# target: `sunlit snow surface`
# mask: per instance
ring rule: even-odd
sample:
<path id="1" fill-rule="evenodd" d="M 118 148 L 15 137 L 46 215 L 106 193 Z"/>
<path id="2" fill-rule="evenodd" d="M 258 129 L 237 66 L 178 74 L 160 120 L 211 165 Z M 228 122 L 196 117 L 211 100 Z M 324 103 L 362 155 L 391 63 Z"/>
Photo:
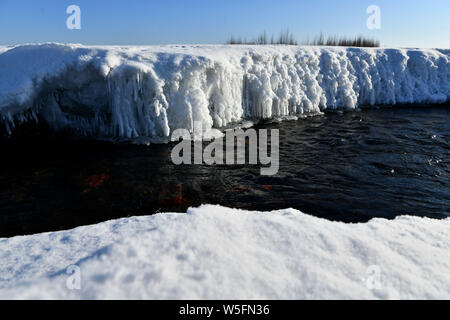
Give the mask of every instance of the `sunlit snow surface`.
<path id="1" fill-rule="evenodd" d="M 344 224 L 316 218 L 292 209 L 267 213 L 242 211 L 216 206 L 203 206 L 181 214 L 160 214 L 152 216 L 117 220 L 67 231 L 0 240 L 0 298 L 12 299 L 21 298 L 43 299 L 52 298 L 77 299 L 142 299 L 316 299 L 321 298 L 372 299 L 450 298 L 450 220 L 436 220 L 414 217 L 401 217 L 392 221 L 376 219 L 364 224 Z M 70 291 L 66 286 L 67 279 L 66 268 L 74 263 L 81 268 L 81 290 Z"/>
<path id="2" fill-rule="evenodd" d="M 89 47 L 78 45 L 44 44 L 0 48 L 0 121 L 10 133 L 15 124 L 35 118 L 50 124 L 55 130 L 68 128 L 78 133 L 95 136 L 134 137 L 148 137 L 164 141 L 175 128 L 192 129 L 194 121 L 201 122 L 205 131 L 213 127 L 218 128 L 247 119 L 270 119 L 340 108 L 355 108 L 362 105 L 377 105 L 407 103 L 438 103 L 447 101 L 450 96 L 449 63 L 449 50 L 419 49 L 372 49 L 290 46 L 184 46 L 180 45 L 137 47 Z"/>

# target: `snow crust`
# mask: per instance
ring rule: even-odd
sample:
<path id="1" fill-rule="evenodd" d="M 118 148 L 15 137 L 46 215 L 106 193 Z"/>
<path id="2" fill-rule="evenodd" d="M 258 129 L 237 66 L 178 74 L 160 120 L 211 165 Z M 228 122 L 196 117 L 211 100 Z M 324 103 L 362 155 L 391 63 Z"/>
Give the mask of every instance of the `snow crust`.
<path id="1" fill-rule="evenodd" d="M 291 209 L 265 213 L 242 211 L 207 205 L 190 210 L 185 214 L 178 213 L 121 219 L 61 232 L 6 239 L 0 239 L 0 298 L 5 299 L 144 299 L 342 299 L 450 299 L 450 219 L 442 220 L 404 216 L 392 221 L 376 219 L 364 224 L 348 224 L 326 221 Z M 81 269 L 81 290 L 69 290 L 66 285 L 67 278 L 66 268 L 74 263 Z M 381 273 L 379 279 L 372 273 L 377 270 Z"/>
<path id="2" fill-rule="evenodd" d="M 80 134 L 96 136 L 167 138 L 174 129 L 183 128 L 192 130 L 194 121 L 202 122 L 204 131 L 248 120 L 271 119 L 319 112 L 330 109 L 405 103 L 444 103 L 450 98 L 449 50 L 429 49 L 370 49 L 294 46 L 184 46 L 180 45 L 137 47 L 93 47 L 48 43 L 44 44 L 0 48 L 0 121 L 10 133 L 15 124 L 34 119 L 46 122 L 55 130 L 70 129 Z"/>

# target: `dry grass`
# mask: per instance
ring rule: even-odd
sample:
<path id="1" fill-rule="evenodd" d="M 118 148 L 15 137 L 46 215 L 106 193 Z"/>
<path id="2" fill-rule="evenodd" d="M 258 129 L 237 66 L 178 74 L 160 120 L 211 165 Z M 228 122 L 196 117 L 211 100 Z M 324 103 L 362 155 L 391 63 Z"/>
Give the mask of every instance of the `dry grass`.
<path id="1" fill-rule="evenodd" d="M 331 36 L 326 38 L 322 33 L 312 40 L 306 40 L 301 43 L 302 45 L 325 46 L 334 46 L 357 47 L 380 47 L 380 41 L 375 39 L 366 37 L 361 35 L 353 38 L 349 37 L 335 36 Z M 231 36 L 226 44 L 233 45 L 298 45 L 298 43 L 293 35 L 288 31 L 284 31 L 277 37 L 271 35 L 270 40 L 265 32 L 256 38 L 249 40 L 245 38 Z"/>
<path id="2" fill-rule="evenodd" d="M 267 44 L 274 45 L 298 45 L 298 44 L 293 35 L 289 31 L 285 31 L 280 33 L 279 37 L 271 36 L 270 41 L 268 38 L 266 32 L 263 33 L 258 37 L 249 41 L 245 38 L 231 36 L 227 43 L 227 44 L 234 45 L 242 44 L 251 45 L 269 45 Z"/>
<path id="3" fill-rule="evenodd" d="M 321 33 L 318 37 L 315 38 L 311 41 L 308 40 L 301 44 L 307 45 L 324 46 L 335 46 L 356 47 L 380 47 L 380 41 L 375 39 L 366 37 L 361 35 L 354 38 L 346 37 L 335 36 L 331 36 L 327 38 Z"/>

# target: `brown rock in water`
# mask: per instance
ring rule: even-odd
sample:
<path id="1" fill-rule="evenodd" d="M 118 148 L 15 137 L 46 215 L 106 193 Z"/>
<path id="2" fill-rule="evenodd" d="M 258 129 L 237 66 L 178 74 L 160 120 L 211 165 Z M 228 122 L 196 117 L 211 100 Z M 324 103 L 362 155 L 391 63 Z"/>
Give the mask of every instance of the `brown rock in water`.
<path id="1" fill-rule="evenodd" d="M 110 179 L 110 175 L 103 173 L 102 174 L 98 174 L 92 175 L 85 179 L 82 183 L 82 185 L 89 187 L 82 192 L 86 193 L 89 192 L 93 189 L 96 189 L 100 187 Z"/>

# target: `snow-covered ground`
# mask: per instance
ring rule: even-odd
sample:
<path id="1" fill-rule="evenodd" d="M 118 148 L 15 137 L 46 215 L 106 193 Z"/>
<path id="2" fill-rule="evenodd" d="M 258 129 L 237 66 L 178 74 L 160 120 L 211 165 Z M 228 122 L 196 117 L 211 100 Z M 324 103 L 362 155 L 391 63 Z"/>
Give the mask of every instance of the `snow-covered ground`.
<path id="1" fill-rule="evenodd" d="M 316 299 L 321 298 L 374 299 L 450 298 L 450 219 L 440 220 L 405 216 L 392 221 L 376 219 L 364 224 L 348 224 L 326 221 L 291 209 L 267 213 L 242 211 L 215 206 L 201 206 L 183 214 L 179 213 L 130 218 L 106 222 L 73 230 L 0 240 L 0 298 L 12 299 L 23 298 L 105 299 L 110 298 L 129 299 L 136 298 L 167 299 Z M 74 264 L 80 267 L 81 290 L 68 290 L 67 281 L 72 276 L 66 273 L 67 267 Z"/>
<path id="2" fill-rule="evenodd" d="M 379 105 L 405 103 L 438 103 L 448 101 L 450 96 L 450 50 L 428 49 L 370 49 L 294 46 L 185 46 L 181 45 L 136 47 L 90 47 L 79 45 L 43 44 L 0 48 L 0 121 L 11 131 L 15 123 L 37 118 L 48 123 L 55 129 L 70 128 L 81 134 L 97 136 L 148 137 L 164 141 L 175 128 L 192 129 L 194 121 L 201 122 L 205 131 L 249 119 L 269 119 L 322 111 L 326 109 L 353 108 L 363 105 Z"/>

